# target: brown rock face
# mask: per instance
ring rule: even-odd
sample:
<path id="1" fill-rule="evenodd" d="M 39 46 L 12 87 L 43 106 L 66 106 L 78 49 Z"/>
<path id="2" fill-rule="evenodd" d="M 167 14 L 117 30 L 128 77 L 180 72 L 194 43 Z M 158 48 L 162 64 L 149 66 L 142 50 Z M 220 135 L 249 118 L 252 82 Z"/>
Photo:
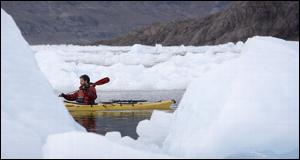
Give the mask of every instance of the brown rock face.
<path id="1" fill-rule="evenodd" d="M 261 36 L 271 36 L 289 40 L 299 40 L 299 1 L 256 1 L 258 2 L 250 1 L 242 2 L 234 2 L 226 10 L 201 18 L 172 22 L 165 24 L 156 24 L 140 29 L 121 37 L 106 41 L 100 41 L 95 44 L 120 45 L 131 45 L 136 43 L 148 45 L 162 44 L 165 45 L 214 45 L 229 42 L 245 41 L 247 38 L 258 35 Z"/>

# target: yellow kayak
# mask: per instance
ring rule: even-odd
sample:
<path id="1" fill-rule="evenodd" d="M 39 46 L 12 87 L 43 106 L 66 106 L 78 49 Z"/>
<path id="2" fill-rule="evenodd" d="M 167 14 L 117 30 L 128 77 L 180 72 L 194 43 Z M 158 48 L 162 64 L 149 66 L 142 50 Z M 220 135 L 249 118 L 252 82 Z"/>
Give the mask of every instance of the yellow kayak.
<path id="1" fill-rule="evenodd" d="M 153 109 L 160 110 L 169 110 L 171 109 L 171 105 L 175 103 L 175 101 L 173 100 L 166 100 L 164 101 L 150 102 L 146 102 L 126 103 L 120 103 L 116 102 L 106 103 L 100 103 L 91 105 L 87 105 L 70 102 L 64 102 L 64 103 L 66 107 L 69 111 L 100 111 L 119 110 L 155 110 Z"/>

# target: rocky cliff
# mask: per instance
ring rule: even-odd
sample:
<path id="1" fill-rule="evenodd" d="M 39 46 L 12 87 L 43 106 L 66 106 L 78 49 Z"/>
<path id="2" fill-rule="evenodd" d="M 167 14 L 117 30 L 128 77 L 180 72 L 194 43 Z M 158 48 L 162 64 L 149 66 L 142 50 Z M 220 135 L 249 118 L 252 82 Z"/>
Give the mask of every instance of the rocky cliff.
<path id="1" fill-rule="evenodd" d="M 160 22 L 167 22 L 189 18 L 201 17 L 222 10 L 230 2 L 210 1 L 152 1 L 88 1 L 90 2 L 84 1 L 1 1 L 1 7 L 11 15 L 12 15 L 26 40 L 31 44 L 50 44 L 71 43 L 80 44 L 94 42 L 98 40 L 109 39 L 123 35 L 135 29 L 155 23 Z"/>
<path id="2" fill-rule="evenodd" d="M 248 38 L 256 35 L 265 36 L 271 36 L 289 40 L 299 40 L 299 1 L 244 1 L 242 2 L 232 2 L 230 6 L 225 10 L 205 17 L 189 19 L 188 20 L 171 22 L 163 24 L 161 23 L 148 26 L 130 33 L 121 37 L 106 41 L 99 41 L 94 44 L 121 45 L 131 45 L 136 43 L 150 45 L 160 44 L 167 45 L 212 45 L 230 42 L 244 41 Z"/>

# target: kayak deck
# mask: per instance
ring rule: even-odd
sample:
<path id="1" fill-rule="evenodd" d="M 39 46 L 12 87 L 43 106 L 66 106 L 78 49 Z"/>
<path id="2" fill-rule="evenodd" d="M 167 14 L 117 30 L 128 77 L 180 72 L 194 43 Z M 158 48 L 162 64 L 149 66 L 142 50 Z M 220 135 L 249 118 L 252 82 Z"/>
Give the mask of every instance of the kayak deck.
<path id="1" fill-rule="evenodd" d="M 169 110 L 171 109 L 171 105 L 175 102 L 172 100 L 164 100 L 166 101 L 149 102 L 145 102 L 127 103 L 113 103 L 115 102 L 109 103 L 101 103 L 90 105 L 81 104 L 70 102 L 64 102 L 64 103 L 66 107 L 69 111 L 95 111 L 114 110 L 155 110 L 153 109 L 162 110 Z"/>

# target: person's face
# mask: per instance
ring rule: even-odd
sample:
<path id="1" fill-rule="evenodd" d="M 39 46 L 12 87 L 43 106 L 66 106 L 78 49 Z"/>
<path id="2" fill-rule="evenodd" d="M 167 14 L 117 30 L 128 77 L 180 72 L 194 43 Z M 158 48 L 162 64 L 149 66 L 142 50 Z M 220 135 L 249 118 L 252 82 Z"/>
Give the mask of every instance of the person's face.
<path id="1" fill-rule="evenodd" d="M 88 82 L 84 81 L 84 80 L 85 79 L 80 78 L 80 85 L 86 84 Z"/>

